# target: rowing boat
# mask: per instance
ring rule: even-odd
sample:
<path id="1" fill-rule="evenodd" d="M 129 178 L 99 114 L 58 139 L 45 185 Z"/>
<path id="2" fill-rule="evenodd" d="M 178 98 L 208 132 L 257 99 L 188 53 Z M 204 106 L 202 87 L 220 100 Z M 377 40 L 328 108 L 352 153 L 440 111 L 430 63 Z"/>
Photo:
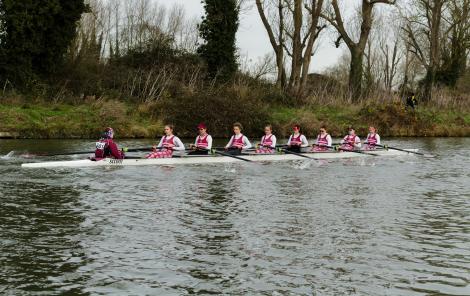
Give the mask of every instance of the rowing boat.
<path id="1" fill-rule="evenodd" d="M 192 164 L 227 163 L 242 162 L 240 159 L 217 155 L 199 155 L 195 156 L 184 156 L 169 158 L 143 159 L 112 159 L 108 158 L 98 161 L 94 161 L 87 159 L 81 160 L 63 161 L 28 163 L 21 164 L 25 168 L 43 168 L 66 167 L 84 167 L 107 166 L 131 166 L 154 165 L 169 165 Z M 365 151 L 361 153 L 351 152 L 323 152 L 301 153 L 313 159 L 338 159 L 345 158 L 368 157 L 372 154 L 376 156 L 396 156 L 411 155 L 407 151 L 416 153 L 418 149 L 408 149 L 405 151 L 383 150 Z M 239 156 L 251 161 L 262 162 L 267 162 L 297 160 L 306 160 L 294 154 L 249 154 Z"/>

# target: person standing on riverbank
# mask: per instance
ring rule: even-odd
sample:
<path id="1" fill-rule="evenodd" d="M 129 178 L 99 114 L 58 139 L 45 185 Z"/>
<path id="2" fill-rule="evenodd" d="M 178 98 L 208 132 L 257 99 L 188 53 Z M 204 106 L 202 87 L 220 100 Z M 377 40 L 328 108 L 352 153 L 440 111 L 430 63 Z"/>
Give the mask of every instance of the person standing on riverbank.
<path id="1" fill-rule="evenodd" d="M 361 148 L 361 141 L 359 137 L 357 136 L 353 127 L 349 127 L 348 130 L 348 135 L 346 135 L 340 143 L 341 143 L 341 147 L 339 147 L 343 150 L 350 150 L 350 151 Z"/>
<path id="2" fill-rule="evenodd" d="M 240 155 L 242 151 L 248 149 L 252 147 L 252 145 L 246 136 L 245 136 L 241 133 L 242 129 L 242 125 L 237 122 L 233 124 L 233 130 L 234 134 L 230 139 L 228 143 L 225 148 L 226 152 L 232 155 Z"/>
<path id="3" fill-rule="evenodd" d="M 417 105 L 417 101 L 416 97 L 414 93 L 411 93 L 410 96 L 407 97 L 406 102 L 406 106 L 407 108 L 411 108 L 412 110 L 416 110 L 415 109 Z"/>
<path id="4" fill-rule="evenodd" d="M 147 158 L 171 158 L 174 151 L 184 151 L 185 149 L 184 145 L 178 137 L 173 134 L 174 126 L 170 124 L 165 125 L 164 131 L 165 135 L 161 139 L 158 145 L 153 147 L 153 151 L 145 157 Z"/>
<path id="5" fill-rule="evenodd" d="M 308 147 L 308 141 L 306 137 L 301 133 L 301 129 L 300 125 L 297 124 L 293 126 L 293 133 L 289 138 L 287 144 L 287 150 L 293 152 L 300 153 L 303 147 Z"/>
<path id="6" fill-rule="evenodd" d="M 261 141 L 256 152 L 256 153 L 265 154 L 269 154 L 274 153 L 276 147 L 276 143 L 277 141 L 276 136 L 272 134 L 272 127 L 270 124 L 265 126 L 265 134 L 261 139 Z"/>
<path id="7" fill-rule="evenodd" d="M 114 132 L 112 128 L 108 126 L 105 130 L 100 140 L 96 144 L 95 156 L 94 159 L 98 159 L 109 158 L 109 157 L 117 159 L 123 159 L 125 155 L 124 156 L 124 151 L 119 151 L 117 144 L 113 140 L 114 136 Z"/>
<path id="8" fill-rule="evenodd" d="M 367 136 L 365 143 L 364 142 L 365 146 L 364 149 L 367 150 L 374 150 L 376 149 L 376 145 L 380 145 L 381 139 L 380 141 L 380 136 L 381 135 L 377 134 L 376 129 L 374 126 L 370 126 L 369 129 L 369 133 Z"/>
<path id="9" fill-rule="evenodd" d="M 198 128 L 199 134 L 196 139 L 194 144 L 191 144 L 190 147 L 193 151 L 189 151 L 188 155 L 207 155 L 212 146 L 213 139 L 212 138 L 207 132 L 207 127 L 204 123 L 200 123 L 197 128 Z"/>

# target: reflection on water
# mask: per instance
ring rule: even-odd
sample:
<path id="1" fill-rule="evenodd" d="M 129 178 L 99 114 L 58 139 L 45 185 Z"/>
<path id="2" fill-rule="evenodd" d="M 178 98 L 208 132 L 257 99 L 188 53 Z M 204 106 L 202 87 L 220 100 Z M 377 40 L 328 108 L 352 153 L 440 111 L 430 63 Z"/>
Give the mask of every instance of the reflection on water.
<path id="1" fill-rule="evenodd" d="M 0 294 L 15 295 L 59 294 L 72 295 L 317 295 L 470 295 L 470 171 L 468 167 L 470 139 L 391 140 L 390 145 L 421 148 L 440 155 L 436 160 L 413 157 L 353 159 L 323 162 L 302 160 L 275 164 L 246 164 L 94 169 L 21 170 L 18 165 L 25 160 L 14 156 L 0 161 Z M 90 141 L 0 141 L 0 156 L 12 151 L 64 151 L 88 149 Z M 129 141 L 124 146 L 145 146 L 147 142 L 135 144 Z"/>

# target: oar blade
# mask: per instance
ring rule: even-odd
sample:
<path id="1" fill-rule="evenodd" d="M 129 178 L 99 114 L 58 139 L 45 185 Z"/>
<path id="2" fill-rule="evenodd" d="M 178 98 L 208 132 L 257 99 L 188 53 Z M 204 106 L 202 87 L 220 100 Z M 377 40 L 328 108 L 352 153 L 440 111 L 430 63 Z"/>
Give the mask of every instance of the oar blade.
<path id="1" fill-rule="evenodd" d="M 15 151 L 11 151 L 5 155 L 0 158 L 3 159 L 8 159 L 12 157 L 13 157 L 13 156 L 15 153 Z"/>

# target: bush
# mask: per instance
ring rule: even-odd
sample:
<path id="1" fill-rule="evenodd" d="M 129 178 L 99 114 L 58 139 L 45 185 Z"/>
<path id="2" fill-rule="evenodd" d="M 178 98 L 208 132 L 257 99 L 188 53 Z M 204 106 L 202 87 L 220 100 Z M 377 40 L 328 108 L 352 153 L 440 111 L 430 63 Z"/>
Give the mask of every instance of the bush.
<path id="1" fill-rule="evenodd" d="M 156 116 L 160 118 L 166 123 L 170 123 L 175 125 L 177 133 L 181 136 L 194 136 L 196 131 L 196 127 L 199 122 L 205 122 L 210 133 L 215 136 L 222 137 L 229 137 L 232 133 L 232 124 L 239 121 L 244 127 L 244 133 L 251 137 L 261 134 L 264 126 L 267 122 L 269 118 L 267 105 L 263 102 L 254 94 L 248 94 L 241 96 L 235 89 L 225 88 L 215 93 L 209 93 L 199 92 L 191 96 L 187 95 L 183 96 L 179 99 L 165 99 L 160 102 L 155 107 Z"/>

